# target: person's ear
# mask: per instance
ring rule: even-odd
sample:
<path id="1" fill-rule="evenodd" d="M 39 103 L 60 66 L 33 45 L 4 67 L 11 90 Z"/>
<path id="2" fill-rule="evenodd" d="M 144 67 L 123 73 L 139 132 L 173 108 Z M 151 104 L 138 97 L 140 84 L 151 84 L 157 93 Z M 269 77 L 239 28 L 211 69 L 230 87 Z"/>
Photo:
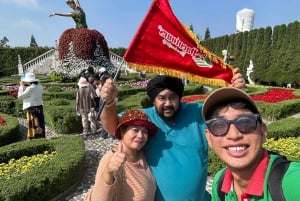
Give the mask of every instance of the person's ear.
<path id="1" fill-rule="evenodd" d="M 205 131 L 205 135 L 208 142 L 208 144 L 212 149 L 211 138 L 211 134 L 209 130 L 209 129 L 206 128 Z"/>
<path id="2" fill-rule="evenodd" d="M 268 133 L 267 129 L 267 126 L 263 121 L 260 126 L 261 133 L 262 137 L 262 141 L 263 143 L 266 142 L 267 136 L 267 131 Z"/>

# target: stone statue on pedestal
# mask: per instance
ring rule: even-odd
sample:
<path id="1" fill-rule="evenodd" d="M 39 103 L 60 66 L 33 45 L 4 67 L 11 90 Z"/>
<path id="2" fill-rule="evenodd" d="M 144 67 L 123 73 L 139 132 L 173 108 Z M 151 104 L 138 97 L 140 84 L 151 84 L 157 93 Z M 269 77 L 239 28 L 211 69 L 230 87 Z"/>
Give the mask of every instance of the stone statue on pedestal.
<path id="1" fill-rule="evenodd" d="M 247 69 L 247 78 L 249 82 L 249 84 L 255 84 L 255 83 L 251 78 L 251 74 L 254 70 L 252 69 L 254 68 L 252 60 L 250 60 L 250 63 Z"/>

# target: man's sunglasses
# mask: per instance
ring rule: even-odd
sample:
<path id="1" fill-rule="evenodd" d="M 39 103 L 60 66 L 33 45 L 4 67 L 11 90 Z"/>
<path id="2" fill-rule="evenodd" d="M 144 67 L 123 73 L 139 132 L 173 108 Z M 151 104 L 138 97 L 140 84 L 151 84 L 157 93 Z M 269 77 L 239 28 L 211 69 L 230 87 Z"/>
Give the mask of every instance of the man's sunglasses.
<path id="1" fill-rule="evenodd" d="M 257 124 L 258 119 L 260 119 L 260 115 L 258 114 L 242 114 L 244 115 L 239 115 L 239 116 L 232 120 L 228 120 L 223 118 L 214 118 L 206 121 L 207 128 L 208 128 L 211 133 L 215 136 L 221 136 L 226 135 L 229 129 L 230 125 L 230 124 L 234 124 L 237 129 L 242 133 L 250 133 L 256 130 Z"/>

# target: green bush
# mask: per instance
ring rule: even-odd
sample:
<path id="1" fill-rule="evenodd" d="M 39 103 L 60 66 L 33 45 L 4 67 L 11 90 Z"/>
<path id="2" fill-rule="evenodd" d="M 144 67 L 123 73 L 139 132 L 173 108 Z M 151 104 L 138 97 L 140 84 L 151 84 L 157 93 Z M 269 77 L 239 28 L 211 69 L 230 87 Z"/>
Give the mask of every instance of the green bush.
<path id="1" fill-rule="evenodd" d="M 50 92 L 47 90 L 46 90 L 43 95 L 43 101 L 47 101 L 55 99 L 61 98 L 61 99 L 74 100 L 75 103 L 76 96 L 76 92 L 74 91 L 69 91 L 71 90 L 66 91 L 56 92 Z"/>
<path id="2" fill-rule="evenodd" d="M 82 139 L 76 136 L 65 136 L 49 140 L 45 139 L 39 139 L 28 141 L 24 141 L 8 145 L 0 148 L 0 163 L 6 163 L 13 158 L 18 159 L 24 156 L 30 156 L 42 153 L 47 150 L 50 151 L 56 151 L 54 158 L 39 166 L 31 169 L 27 172 L 21 175 L 17 175 L 5 181 L 6 182 L 0 181 L 0 201 L 13 201 L 18 200 L 22 201 L 45 200 L 49 200 L 56 196 L 60 193 L 65 191 L 79 181 L 84 170 L 85 152 L 84 143 Z"/>
<path id="3" fill-rule="evenodd" d="M 219 159 L 219 158 L 211 148 L 209 148 L 208 153 L 208 175 L 213 176 L 217 173 L 216 172 L 224 167 L 226 167 L 225 163 Z"/>
<path id="4" fill-rule="evenodd" d="M 51 101 L 48 102 L 47 105 L 52 106 L 64 106 L 69 105 L 71 104 L 69 100 L 63 99 L 59 98 L 61 99 L 55 99 Z M 73 105 L 75 103 L 74 101 Z"/>
<path id="5" fill-rule="evenodd" d="M 56 86 L 51 86 L 46 90 L 49 92 L 61 92 L 64 91 L 60 88 L 62 87 Z"/>
<path id="6" fill-rule="evenodd" d="M 268 125 L 268 138 L 275 138 L 275 139 L 291 137 L 300 137 L 300 118 L 284 118 L 286 119 L 281 119 L 272 123 Z"/>
<path id="7" fill-rule="evenodd" d="M 298 100 L 289 100 L 285 101 L 277 103 L 271 103 L 273 104 L 261 102 L 256 102 L 261 114 L 262 114 L 263 118 L 268 120 L 275 121 L 289 116 L 300 112 L 300 101 Z"/>
<path id="8" fill-rule="evenodd" d="M 15 112 L 16 104 L 16 100 L 14 98 L 7 96 L 0 96 L 1 97 L 7 97 L 5 98 L 1 98 L 0 101 L 0 112 L 2 112 L 8 114 L 14 114 Z"/>
<path id="9" fill-rule="evenodd" d="M 51 72 L 50 77 L 51 80 L 54 81 L 62 81 L 63 79 L 61 75 L 59 75 L 55 72 Z"/>
<path id="10" fill-rule="evenodd" d="M 4 119 L 5 119 L 7 125 L 2 126 L 1 124 L 0 127 L 0 147 L 11 143 L 19 141 L 21 137 L 20 138 L 19 131 L 19 124 L 18 120 L 14 117 L 13 116 L 1 113 L 0 112 L 0 116 Z"/>
<path id="11" fill-rule="evenodd" d="M 47 105 L 45 108 L 45 116 L 46 122 L 56 133 L 64 134 L 81 133 L 82 131 L 81 117 L 76 115 L 75 106 L 76 105 L 64 106 L 65 105 L 59 106 L 55 106 Z"/>

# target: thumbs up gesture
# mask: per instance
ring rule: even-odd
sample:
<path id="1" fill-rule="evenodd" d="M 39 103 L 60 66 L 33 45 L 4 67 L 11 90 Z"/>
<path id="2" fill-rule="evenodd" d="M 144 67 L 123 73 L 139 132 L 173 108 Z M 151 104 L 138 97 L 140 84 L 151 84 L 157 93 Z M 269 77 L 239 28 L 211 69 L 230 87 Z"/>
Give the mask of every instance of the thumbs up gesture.
<path id="1" fill-rule="evenodd" d="M 107 167 L 108 172 L 113 172 L 118 171 L 118 169 L 122 166 L 126 159 L 126 157 L 125 153 L 122 153 L 123 144 L 121 139 L 118 145 L 117 150 L 113 155 L 110 160 Z"/>
<path id="2" fill-rule="evenodd" d="M 103 174 L 101 174 L 101 177 L 106 184 L 111 185 L 113 184 L 114 180 L 114 173 L 118 171 L 119 169 L 124 163 L 126 159 L 126 157 L 125 153 L 122 153 L 123 144 L 121 140 L 120 141 L 118 145 L 117 149 L 114 153 L 108 162 L 103 172 Z"/>

